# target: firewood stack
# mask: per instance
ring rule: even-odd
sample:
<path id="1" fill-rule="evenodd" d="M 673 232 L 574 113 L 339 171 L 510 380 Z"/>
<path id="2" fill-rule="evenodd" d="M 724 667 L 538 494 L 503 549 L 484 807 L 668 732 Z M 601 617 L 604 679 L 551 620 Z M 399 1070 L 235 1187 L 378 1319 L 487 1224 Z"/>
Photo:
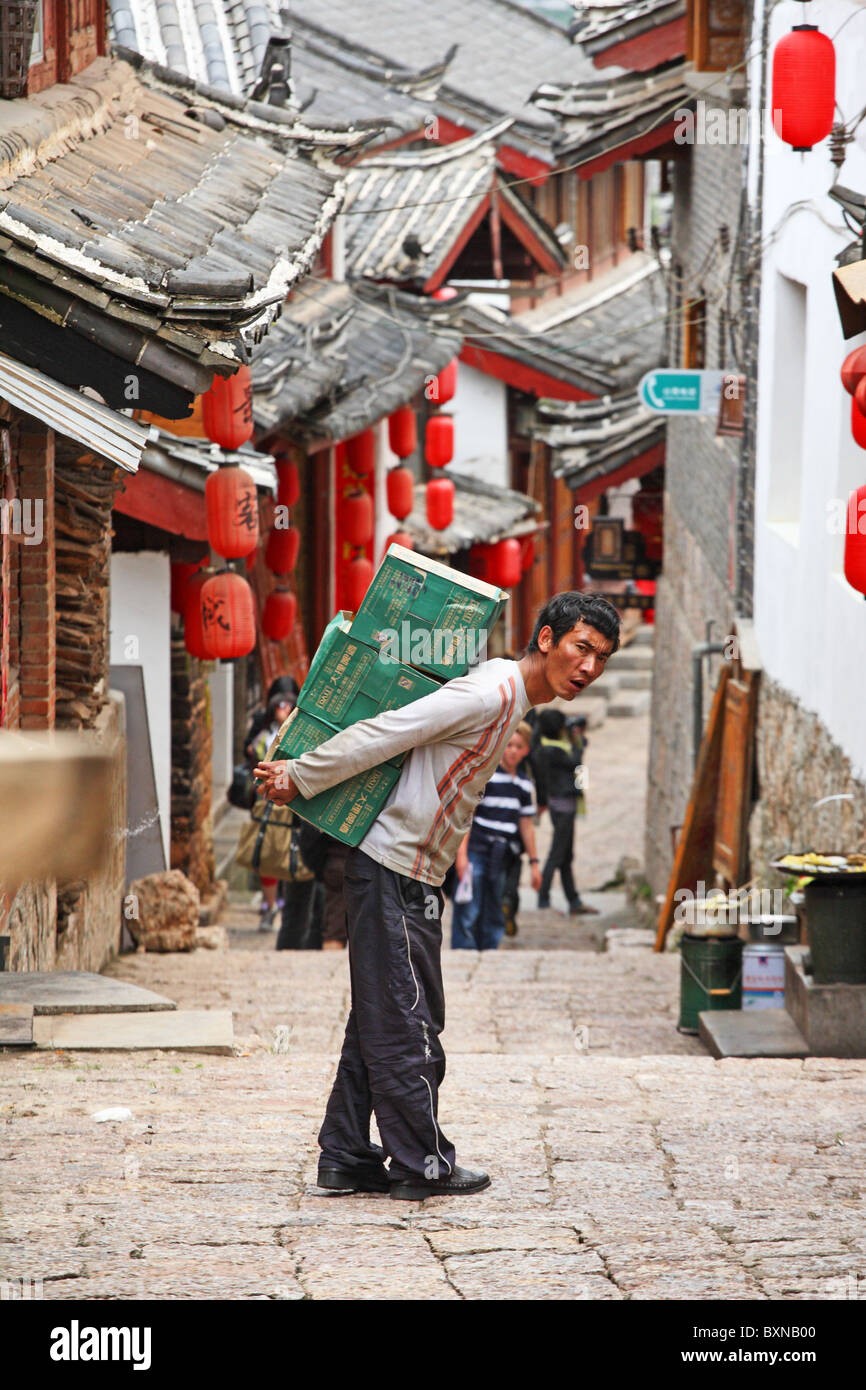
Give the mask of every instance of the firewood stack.
<path id="1" fill-rule="evenodd" d="M 111 512 L 120 477 L 120 470 L 90 454 L 76 456 L 71 446 L 62 446 L 59 439 L 55 467 L 56 621 L 56 723 L 58 728 L 90 729 L 107 699 L 109 652 L 109 574 L 111 539 Z"/>

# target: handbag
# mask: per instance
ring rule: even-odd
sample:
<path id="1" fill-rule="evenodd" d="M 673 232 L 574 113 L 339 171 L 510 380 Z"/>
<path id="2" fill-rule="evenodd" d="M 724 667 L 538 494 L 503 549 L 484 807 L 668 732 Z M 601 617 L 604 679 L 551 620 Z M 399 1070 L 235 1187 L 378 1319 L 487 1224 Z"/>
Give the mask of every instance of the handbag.
<path id="1" fill-rule="evenodd" d="M 250 819 L 242 829 L 234 862 L 262 875 L 289 882 L 301 882 L 313 878 L 312 870 L 305 863 L 300 851 L 298 826 L 289 807 L 276 805 L 269 801 L 261 801 L 252 807 Z"/>

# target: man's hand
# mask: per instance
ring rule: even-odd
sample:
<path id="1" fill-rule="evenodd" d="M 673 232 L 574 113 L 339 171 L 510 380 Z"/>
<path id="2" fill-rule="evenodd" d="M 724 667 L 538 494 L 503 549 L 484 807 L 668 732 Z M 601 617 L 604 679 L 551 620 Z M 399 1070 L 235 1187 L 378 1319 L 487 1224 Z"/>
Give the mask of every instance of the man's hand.
<path id="1" fill-rule="evenodd" d="M 531 886 L 533 891 L 537 892 L 541 889 L 542 876 L 540 868 L 536 862 L 530 865 L 531 871 Z"/>
<path id="2" fill-rule="evenodd" d="M 277 805 L 288 805 L 299 793 L 299 789 L 288 773 L 286 760 L 260 762 L 253 771 L 253 776 L 259 781 L 258 794 Z"/>
<path id="3" fill-rule="evenodd" d="M 468 853 L 465 846 L 462 842 L 458 850 L 455 862 L 455 869 L 458 882 L 464 878 L 469 862 Z"/>

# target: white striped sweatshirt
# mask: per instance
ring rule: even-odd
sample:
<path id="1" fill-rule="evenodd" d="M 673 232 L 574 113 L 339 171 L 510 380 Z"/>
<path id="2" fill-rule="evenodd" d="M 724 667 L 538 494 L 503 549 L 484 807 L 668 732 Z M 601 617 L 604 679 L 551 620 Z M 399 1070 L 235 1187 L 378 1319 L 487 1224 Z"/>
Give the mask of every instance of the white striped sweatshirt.
<path id="1" fill-rule="evenodd" d="M 287 763 L 287 771 L 304 797 L 310 797 L 410 749 L 399 779 L 379 815 L 359 846 L 376 861 L 399 873 L 439 887 L 453 860 L 490 776 L 499 764 L 503 748 L 530 705 L 517 661 L 494 658 L 411 704 L 353 724 L 308 753 Z"/>

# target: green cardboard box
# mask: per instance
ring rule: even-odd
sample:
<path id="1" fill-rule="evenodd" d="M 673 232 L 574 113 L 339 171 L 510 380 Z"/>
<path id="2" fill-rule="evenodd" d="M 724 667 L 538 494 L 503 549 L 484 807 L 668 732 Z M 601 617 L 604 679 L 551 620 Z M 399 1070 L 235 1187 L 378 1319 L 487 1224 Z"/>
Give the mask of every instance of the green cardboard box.
<path id="1" fill-rule="evenodd" d="M 352 637 L 379 650 L 386 659 L 408 665 L 444 680 L 465 674 L 470 667 L 486 659 L 486 637 L 504 608 L 508 595 L 500 589 L 398 545 L 390 546 L 351 625 Z"/>
<path id="2" fill-rule="evenodd" d="M 290 803 L 292 811 L 318 828 L 348 845 L 355 846 L 360 842 L 378 815 L 400 775 L 400 763 L 396 760 L 380 764 L 364 773 L 358 774 L 309 799 L 299 796 Z M 273 754 L 274 759 L 299 757 L 332 737 L 335 730 L 298 707 L 291 715 Z"/>
<path id="3" fill-rule="evenodd" d="M 383 659 L 378 649 L 359 641 L 350 625 L 351 614 L 339 612 L 326 629 L 300 692 L 298 706 L 307 713 L 339 730 L 385 710 L 399 708 L 440 688 L 439 682 L 410 667 Z"/>

